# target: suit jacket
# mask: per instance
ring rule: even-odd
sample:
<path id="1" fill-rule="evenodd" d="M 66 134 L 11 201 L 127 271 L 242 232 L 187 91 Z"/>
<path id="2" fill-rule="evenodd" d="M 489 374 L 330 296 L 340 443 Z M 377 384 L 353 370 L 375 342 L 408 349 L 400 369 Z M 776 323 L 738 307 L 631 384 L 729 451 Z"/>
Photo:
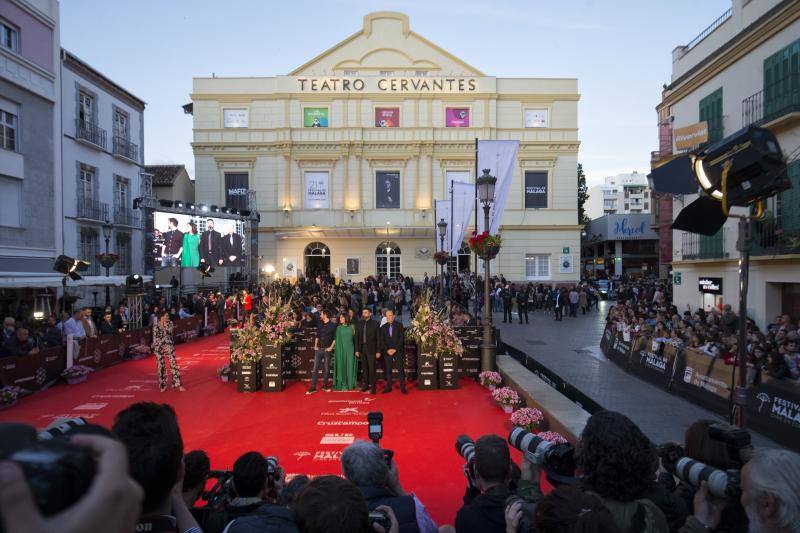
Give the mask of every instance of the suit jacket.
<path id="1" fill-rule="evenodd" d="M 179 230 L 175 229 L 163 233 L 164 246 L 163 251 L 163 255 L 176 255 L 183 244 L 183 233 Z"/>
<path id="2" fill-rule="evenodd" d="M 221 251 L 221 237 L 220 233 L 214 230 L 206 231 L 200 236 L 199 245 L 200 259 L 205 262 L 213 266 L 219 266 L 219 259 L 222 258 Z M 209 251 L 209 242 L 211 248 Z"/>
<path id="3" fill-rule="evenodd" d="M 355 351 L 362 353 L 373 353 L 380 352 L 380 327 L 377 321 L 371 319 L 367 322 L 362 319 L 356 322 Z M 364 342 L 364 329 L 366 326 L 366 345 Z"/>
<path id="4" fill-rule="evenodd" d="M 226 265 L 231 266 L 237 266 L 241 263 L 242 253 L 243 253 L 241 236 L 235 233 L 233 234 L 226 234 L 221 237 L 221 245 L 222 257 Z M 230 256 L 236 256 L 233 261 L 230 260 Z M 231 237 L 233 237 L 233 244 L 231 244 Z"/>
<path id="5" fill-rule="evenodd" d="M 392 325 L 392 335 L 389 334 L 390 325 L 388 322 L 380 327 L 380 352 L 384 353 L 389 349 L 394 349 L 398 352 L 395 355 L 403 353 L 404 345 L 404 329 L 402 324 L 396 321 Z"/>

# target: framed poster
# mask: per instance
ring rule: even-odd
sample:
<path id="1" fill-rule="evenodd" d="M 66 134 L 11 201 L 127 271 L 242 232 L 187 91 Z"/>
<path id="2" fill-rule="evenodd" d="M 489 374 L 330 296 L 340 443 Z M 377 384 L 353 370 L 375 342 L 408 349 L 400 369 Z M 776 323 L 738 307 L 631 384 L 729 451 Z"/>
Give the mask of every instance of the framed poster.
<path id="1" fill-rule="evenodd" d="M 399 127 L 400 107 L 375 107 L 375 127 L 388 128 L 395 128 Z"/>
<path id="2" fill-rule="evenodd" d="M 525 209 L 534 208 L 548 208 L 548 173 L 541 171 L 525 171 L 525 188 L 524 192 L 525 204 Z"/>
<path id="3" fill-rule="evenodd" d="M 297 266 L 297 260 L 294 256 L 290 258 L 284 258 L 283 265 L 283 277 L 287 278 L 298 277 Z"/>
<path id="4" fill-rule="evenodd" d="M 360 257 L 348 257 L 346 260 L 346 271 L 347 275 L 360 275 Z"/>
<path id="5" fill-rule="evenodd" d="M 303 109 L 303 121 L 304 127 L 314 127 L 327 128 L 328 126 L 329 110 L 327 107 L 307 107 Z"/>
<path id="6" fill-rule="evenodd" d="M 445 127 L 470 127 L 470 109 L 465 107 L 445 107 Z"/>
<path id="7" fill-rule="evenodd" d="M 539 127 L 544 128 L 548 127 L 548 109 L 524 109 L 524 128 L 534 128 Z"/>
<path id="8" fill-rule="evenodd" d="M 329 173 L 326 171 L 308 171 L 304 173 L 305 179 L 305 209 L 324 209 L 329 207 Z"/>
<path id="9" fill-rule="evenodd" d="M 223 110 L 223 128 L 248 128 L 248 110 L 244 108 L 227 108 Z"/>
<path id="10" fill-rule="evenodd" d="M 376 174 L 376 187 L 375 185 L 376 208 L 392 208 L 390 209 L 400 208 L 400 173 L 396 171 L 388 172 L 379 170 Z"/>

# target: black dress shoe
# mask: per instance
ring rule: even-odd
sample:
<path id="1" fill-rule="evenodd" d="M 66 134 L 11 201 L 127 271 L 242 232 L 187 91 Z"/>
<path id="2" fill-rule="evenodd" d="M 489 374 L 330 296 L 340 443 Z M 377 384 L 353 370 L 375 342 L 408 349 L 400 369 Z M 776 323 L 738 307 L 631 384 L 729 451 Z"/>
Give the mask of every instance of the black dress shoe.
<path id="1" fill-rule="evenodd" d="M 384 394 L 391 393 L 392 391 L 392 389 L 388 388 L 386 388 L 382 390 L 383 395 Z"/>

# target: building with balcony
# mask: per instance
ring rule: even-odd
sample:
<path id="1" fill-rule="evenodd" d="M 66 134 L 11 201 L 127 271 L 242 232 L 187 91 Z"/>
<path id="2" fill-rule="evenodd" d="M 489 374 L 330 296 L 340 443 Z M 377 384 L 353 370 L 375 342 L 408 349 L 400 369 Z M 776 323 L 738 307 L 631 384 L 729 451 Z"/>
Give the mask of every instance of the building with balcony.
<path id="1" fill-rule="evenodd" d="M 2 291 L 0 313 L 7 312 L 6 304 L 19 298 L 32 301 L 35 295 L 30 291 L 24 294 L 24 288 L 38 286 L 38 279 L 52 275 L 53 262 L 62 249 L 61 236 L 62 232 L 60 174 L 60 152 L 54 148 L 60 131 L 59 99 L 60 89 L 59 48 L 59 6 L 57 0 L 32 0 L 22 1 L 0 0 L 0 287 Z"/>
<path id="2" fill-rule="evenodd" d="M 796 157 L 800 141 L 800 2 L 787 0 L 732 0 L 732 6 L 687 45 L 674 48 L 671 81 L 664 90 L 658 108 L 659 150 L 650 157 L 655 168 L 680 151 L 674 141 L 674 130 L 707 121 L 709 143 L 721 139 L 752 123 L 771 129 L 775 133 L 788 160 L 788 173 L 793 187 L 768 201 L 766 220 L 754 224 L 748 312 L 762 328 L 780 313 L 789 313 L 796 321 L 800 316 L 800 163 Z M 672 262 L 675 301 L 678 308 L 720 305 L 724 303 L 738 304 L 738 254 L 736 247 L 738 232 L 736 220 L 732 218 L 715 236 L 709 237 L 674 231 Z M 687 195 L 672 198 L 672 211 L 676 215 L 697 196 Z M 717 279 L 714 291 L 705 290 L 699 279 Z M 656 224 L 665 232 L 669 221 L 660 216 Z"/>
<path id="3" fill-rule="evenodd" d="M 194 182 L 190 177 L 184 165 L 147 165 L 145 171 L 152 175 L 153 192 L 153 196 L 159 199 L 188 202 L 195 202 L 195 197 Z"/>
<path id="4" fill-rule="evenodd" d="M 373 274 L 410 275 L 420 279 L 425 272 L 434 273 L 435 228 L 434 199 L 446 199 L 449 179 L 475 181 L 475 139 L 519 139 L 520 146 L 501 227 L 503 246 L 491 269 L 515 281 L 571 282 L 578 279 L 577 256 L 580 245 L 575 178 L 579 145 L 577 119 L 577 79 L 501 78 L 485 74 L 412 31 L 407 15 L 383 12 L 366 15 L 362 29 L 283 77 L 194 78 L 191 104 L 184 108 L 193 112 L 196 202 L 233 206 L 243 191 L 255 190 L 260 217 L 258 240 L 261 270 L 272 264 L 281 276 L 326 269 L 338 277 L 357 280 Z M 469 267 L 469 254 L 459 255 L 459 268 Z"/>
<path id="5" fill-rule="evenodd" d="M 621 174 L 604 178 L 604 184 L 593 186 L 588 190 L 589 196 L 585 206 L 587 215 L 592 220 L 610 214 L 650 214 L 653 207 L 652 200 L 652 192 L 649 187 L 646 175 L 635 171 L 628 174 Z"/>
<path id="6" fill-rule="evenodd" d="M 89 280 L 85 283 L 106 283 L 121 284 L 128 274 L 144 272 L 144 247 L 143 228 L 140 211 L 133 209 L 133 198 L 150 195 L 153 180 L 144 170 L 143 160 L 144 126 L 143 117 L 145 102 L 114 82 L 70 52 L 62 49 L 61 108 L 62 195 L 64 215 L 63 250 L 66 255 L 92 261 L 87 277 L 103 277 Z M 106 271 L 96 259 L 96 255 L 106 251 L 106 240 L 109 252 L 119 255 L 118 262 L 107 272 L 112 279 L 105 279 Z M 89 305 L 93 303 L 88 294 L 80 294 Z"/>

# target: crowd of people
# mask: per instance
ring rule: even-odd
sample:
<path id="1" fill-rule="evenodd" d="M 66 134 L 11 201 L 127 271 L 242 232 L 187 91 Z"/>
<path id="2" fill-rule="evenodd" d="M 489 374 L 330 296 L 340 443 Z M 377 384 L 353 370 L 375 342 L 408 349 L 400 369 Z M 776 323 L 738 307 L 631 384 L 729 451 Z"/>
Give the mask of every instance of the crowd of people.
<path id="1" fill-rule="evenodd" d="M 656 343 L 670 344 L 679 349 L 693 348 L 713 357 L 721 358 L 728 365 L 736 364 L 739 348 L 739 317 L 732 309 L 730 304 L 724 304 L 722 308 L 692 309 L 688 306 L 682 312 L 669 301 L 664 286 L 656 282 L 631 284 L 621 289 L 619 299 L 609 311 L 608 319 L 615 332 L 621 333 L 625 339 L 630 340 L 638 336 L 652 337 Z M 763 332 L 749 317 L 746 321 L 748 384 L 758 383 L 763 376 L 779 379 L 800 380 L 800 321 L 795 321 L 787 314 L 778 315 Z"/>

